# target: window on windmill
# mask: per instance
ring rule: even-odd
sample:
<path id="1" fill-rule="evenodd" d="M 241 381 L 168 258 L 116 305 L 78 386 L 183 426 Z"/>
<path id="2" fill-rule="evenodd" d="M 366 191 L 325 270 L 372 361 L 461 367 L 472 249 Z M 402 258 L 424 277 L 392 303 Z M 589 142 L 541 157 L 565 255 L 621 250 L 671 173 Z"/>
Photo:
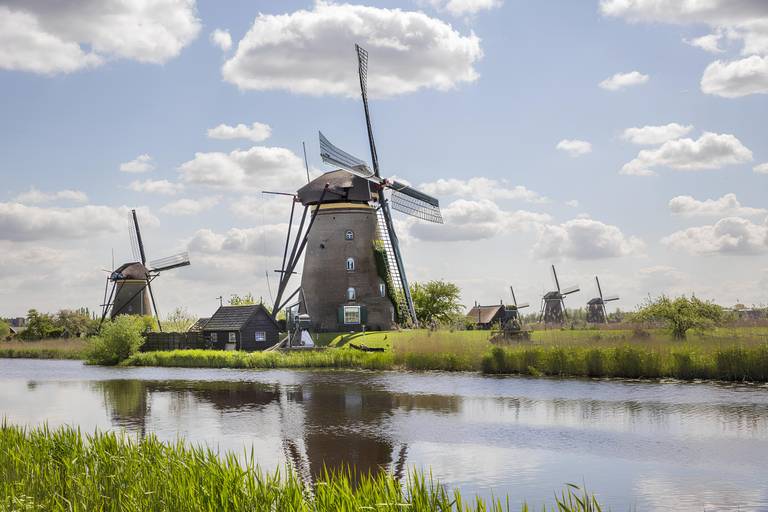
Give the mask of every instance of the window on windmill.
<path id="1" fill-rule="evenodd" d="M 379 290 L 381 298 L 386 296 L 386 286 L 384 282 L 380 282 L 379 285 Z"/>
<path id="2" fill-rule="evenodd" d="M 356 297 L 356 293 L 355 288 L 351 287 L 347 289 L 347 300 L 350 301 L 354 301 Z"/>
<path id="3" fill-rule="evenodd" d="M 350 257 L 346 259 L 346 270 L 349 271 L 354 271 L 355 269 L 355 263 L 354 258 Z"/>
<path id="4" fill-rule="evenodd" d="M 360 324 L 361 320 L 361 315 L 360 306 L 344 306 L 344 323 L 351 325 L 356 324 Z"/>
<path id="5" fill-rule="evenodd" d="M 257 342 L 261 342 L 266 341 L 266 332 L 262 331 L 256 331 L 255 334 L 255 341 Z"/>
<path id="6" fill-rule="evenodd" d="M 353 240 L 354 238 L 354 232 L 351 230 L 347 230 L 345 233 L 345 239 L 348 240 Z"/>

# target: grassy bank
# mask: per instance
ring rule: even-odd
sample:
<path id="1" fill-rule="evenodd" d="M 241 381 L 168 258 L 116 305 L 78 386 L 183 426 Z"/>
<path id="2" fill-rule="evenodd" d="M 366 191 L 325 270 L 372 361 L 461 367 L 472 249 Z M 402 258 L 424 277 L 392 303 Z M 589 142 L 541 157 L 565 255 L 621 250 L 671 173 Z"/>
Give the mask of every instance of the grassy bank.
<path id="1" fill-rule="evenodd" d="M 83 359 L 88 342 L 85 339 L 50 339 L 49 340 L 29 341 L 8 341 L 0 342 L 0 358 L 24 358 L 47 359 Z"/>
<path id="2" fill-rule="evenodd" d="M 314 484 L 302 482 L 292 471 L 267 473 L 260 470 L 251 456 L 239 457 L 232 452 L 220 456 L 206 448 L 189 446 L 182 442 L 164 444 L 151 435 L 142 440 L 132 440 L 115 433 L 99 433 L 86 437 L 73 428 L 27 430 L 3 424 L 0 428 L 0 510 L 15 511 L 141 511 L 152 510 L 175 511 L 200 510 L 228 512 L 257 510 L 296 511 L 375 510 L 380 511 L 475 511 L 528 510 L 528 506 L 509 498 L 485 502 L 479 499 L 463 497 L 458 491 L 450 491 L 424 474 L 412 473 L 404 483 L 385 473 L 352 478 L 350 472 L 325 475 Z M 595 498 L 569 486 L 549 509 L 564 512 L 592 511 L 600 509 Z"/>

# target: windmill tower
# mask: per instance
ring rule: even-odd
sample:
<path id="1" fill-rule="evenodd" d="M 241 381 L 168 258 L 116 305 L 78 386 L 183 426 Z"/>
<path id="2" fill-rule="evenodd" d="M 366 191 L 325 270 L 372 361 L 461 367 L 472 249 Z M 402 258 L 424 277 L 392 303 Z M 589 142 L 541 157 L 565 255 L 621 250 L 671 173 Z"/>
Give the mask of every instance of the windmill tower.
<path id="1" fill-rule="evenodd" d="M 429 222 L 442 223 L 438 200 L 402 183 L 381 177 L 369 110 L 367 91 L 367 51 L 356 45 L 359 78 L 372 165 L 334 146 L 323 134 L 319 133 L 321 157 L 324 162 L 338 168 L 315 179 L 297 191 L 295 204 L 299 203 L 305 208 L 290 258 L 285 259 L 289 244 L 286 240 L 283 266 L 279 271 L 282 277 L 273 310 L 275 314 L 299 291 L 300 312 L 309 314 L 315 331 L 346 331 L 363 329 L 390 329 L 396 325 L 416 325 L 416 317 L 398 239 L 394 227 L 391 210 L 395 210 Z M 300 287 L 284 301 L 283 293 L 302 253 L 306 249 Z M 307 230 L 303 231 L 304 220 L 310 207 L 312 214 Z"/>
<path id="2" fill-rule="evenodd" d="M 608 319 L 605 303 L 607 302 L 619 300 L 618 295 L 612 295 L 604 298 L 603 295 L 598 277 L 595 276 L 596 283 L 598 292 L 598 296 L 588 301 L 587 306 L 587 322 L 592 323 L 607 323 L 607 317 Z"/>
<path id="3" fill-rule="evenodd" d="M 512 286 L 510 286 L 510 290 L 513 302 L 511 305 L 507 305 L 505 309 L 505 321 L 504 330 L 515 330 L 519 331 L 522 327 L 522 320 L 520 316 L 520 310 L 529 307 L 529 303 L 518 304 L 516 298 L 514 290 Z"/>
<path id="4" fill-rule="evenodd" d="M 161 329 L 160 320 L 152 289 L 151 284 L 162 272 L 176 268 L 190 265 L 188 253 L 184 252 L 168 257 L 152 261 L 147 265 L 146 254 L 137 217 L 136 210 L 131 210 L 131 217 L 130 240 L 135 259 L 139 261 L 125 263 L 110 273 L 106 280 L 102 310 L 101 323 L 108 315 L 111 320 L 120 314 L 139 315 L 149 315 L 154 314 Z M 110 283 L 111 289 L 108 294 Z"/>
<path id="5" fill-rule="evenodd" d="M 553 264 L 551 267 L 553 279 L 556 289 L 545 294 L 542 299 L 542 304 L 540 318 L 544 323 L 552 323 L 561 324 L 565 322 L 567 316 L 564 301 L 565 296 L 580 291 L 579 285 L 572 286 L 561 290 L 555 267 Z"/>

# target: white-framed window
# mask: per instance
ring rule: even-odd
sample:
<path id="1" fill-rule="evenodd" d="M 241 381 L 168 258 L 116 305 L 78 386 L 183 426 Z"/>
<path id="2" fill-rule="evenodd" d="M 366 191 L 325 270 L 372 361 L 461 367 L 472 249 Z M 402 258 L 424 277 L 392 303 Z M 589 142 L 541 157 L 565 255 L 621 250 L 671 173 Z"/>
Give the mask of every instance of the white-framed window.
<path id="1" fill-rule="evenodd" d="M 229 331 L 228 336 L 229 343 L 236 343 L 236 333 L 234 332 L 230 332 Z"/>
<path id="2" fill-rule="evenodd" d="M 386 285 L 384 282 L 380 282 L 379 285 L 379 292 L 381 297 L 385 297 L 386 295 Z"/>
<path id="3" fill-rule="evenodd" d="M 262 331 L 256 331 L 255 334 L 255 341 L 257 342 L 261 342 L 266 341 L 266 332 Z"/>
<path id="4" fill-rule="evenodd" d="M 218 340 L 218 334 L 217 332 L 213 332 L 210 334 L 210 338 L 211 342 L 217 342 Z"/>
<path id="5" fill-rule="evenodd" d="M 356 300 L 356 291 L 354 287 L 349 287 L 347 290 L 347 299 L 348 301 L 352 301 Z"/>
<path id="6" fill-rule="evenodd" d="M 346 261 L 346 270 L 349 271 L 354 271 L 355 269 L 355 263 L 354 258 L 350 257 L 348 257 Z"/>
<path id="7" fill-rule="evenodd" d="M 358 325 L 361 323 L 361 313 L 360 306 L 344 306 L 344 324 L 353 325 L 351 324 Z"/>
<path id="8" fill-rule="evenodd" d="M 347 230 L 345 233 L 345 239 L 348 240 L 353 240 L 354 238 L 354 232 L 351 230 Z"/>

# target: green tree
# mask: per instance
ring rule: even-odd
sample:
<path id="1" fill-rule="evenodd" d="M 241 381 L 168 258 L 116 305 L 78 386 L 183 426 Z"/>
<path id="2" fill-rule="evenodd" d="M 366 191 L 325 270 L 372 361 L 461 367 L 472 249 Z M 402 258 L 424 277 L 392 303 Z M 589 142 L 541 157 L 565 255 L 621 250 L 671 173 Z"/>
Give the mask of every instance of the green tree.
<path id="1" fill-rule="evenodd" d="M 10 333 L 10 325 L 6 322 L 5 321 L 0 319 L 0 340 L 6 338 Z"/>
<path id="2" fill-rule="evenodd" d="M 724 312 L 722 307 L 707 301 L 703 301 L 695 297 L 688 298 L 684 296 L 673 299 L 666 296 L 662 296 L 654 300 L 650 300 L 633 315 L 633 319 L 637 321 L 646 321 L 659 320 L 665 322 L 675 338 L 680 339 L 685 339 L 688 330 L 694 328 L 703 328 L 710 327 L 720 324 L 724 318 Z"/>
<path id="3" fill-rule="evenodd" d="M 177 307 L 169 314 L 163 322 L 164 331 L 165 330 L 172 332 L 185 332 L 196 322 L 197 318 L 192 315 L 184 307 Z"/>
<path id="4" fill-rule="evenodd" d="M 241 297 L 236 294 L 231 295 L 229 301 L 229 305 L 251 305 L 256 303 L 253 296 L 250 292 Z"/>
<path id="5" fill-rule="evenodd" d="M 137 352 L 145 340 L 142 335 L 153 321 L 153 317 L 144 317 L 136 315 L 119 315 L 115 319 L 104 324 L 99 335 L 93 338 L 87 354 L 87 359 L 90 364 L 114 365 L 119 363 Z"/>
<path id="6" fill-rule="evenodd" d="M 20 338 L 24 340 L 38 340 L 47 338 L 58 337 L 62 336 L 63 330 L 55 325 L 55 319 L 52 315 L 38 312 L 36 309 L 29 309 L 27 316 L 26 329 L 19 334 Z"/>
<path id="7" fill-rule="evenodd" d="M 87 308 L 81 308 L 77 310 L 60 310 L 54 320 L 55 326 L 61 329 L 64 335 L 70 337 L 78 337 L 84 335 L 93 335 L 98 327 L 98 323 L 91 318 Z"/>
<path id="8" fill-rule="evenodd" d="M 464 306 L 460 302 L 460 290 L 458 286 L 452 283 L 441 280 L 435 280 L 424 283 L 413 283 L 410 287 L 411 294 L 417 318 L 421 324 L 430 324 L 434 322 L 441 322 L 446 323 L 450 322 L 463 313 Z"/>

